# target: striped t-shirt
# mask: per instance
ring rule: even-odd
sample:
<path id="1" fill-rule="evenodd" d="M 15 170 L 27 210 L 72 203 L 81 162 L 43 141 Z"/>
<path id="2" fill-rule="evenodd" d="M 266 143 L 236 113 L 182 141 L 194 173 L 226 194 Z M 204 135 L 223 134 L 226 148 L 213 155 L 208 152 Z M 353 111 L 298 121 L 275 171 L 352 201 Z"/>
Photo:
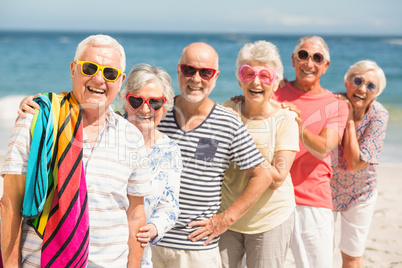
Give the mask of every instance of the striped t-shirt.
<path id="1" fill-rule="evenodd" d="M 131 123 L 116 114 L 109 108 L 106 122 L 93 149 L 91 149 L 84 132 L 83 151 L 83 162 L 87 184 L 90 232 L 89 245 L 88 267 L 126 267 L 128 254 L 128 238 L 129 234 L 126 210 L 129 206 L 128 195 L 135 196 L 144 196 L 150 193 L 149 179 L 152 175 L 147 160 L 147 156 L 142 135 Z M 29 113 L 26 119 L 19 118 L 12 133 L 5 160 L 0 175 L 11 174 L 26 175 L 31 140 L 30 129 L 33 116 Z M 32 227 L 28 226 L 24 220 L 22 227 L 22 246 L 21 250 L 23 267 L 40 267 L 42 240 L 36 233 Z"/>
<path id="2" fill-rule="evenodd" d="M 167 113 L 158 126 L 159 130 L 166 134 L 180 146 L 183 164 L 183 170 L 181 178 L 179 201 L 180 215 L 173 229 L 166 233 L 164 237 L 157 245 L 176 249 L 195 250 L 204 250 L 216 248 L 219 238 L 215 238 L 206 246 L 201 246 L 206 238 L 193 242 L 186 237 L 197 229 L 186 226 L 192 221 L 209 219 L 217 212 L 221 203 L 221 191 L 224 173 L 231 161 L 235 162 L 241 170 L 249 169 L 263 162 L 264 160 L 242 122 L 231 112 L 219 104 L 215 104 L 211 112 L 197 128 L 184 132 L 177 123 L 174 110 Z"/>

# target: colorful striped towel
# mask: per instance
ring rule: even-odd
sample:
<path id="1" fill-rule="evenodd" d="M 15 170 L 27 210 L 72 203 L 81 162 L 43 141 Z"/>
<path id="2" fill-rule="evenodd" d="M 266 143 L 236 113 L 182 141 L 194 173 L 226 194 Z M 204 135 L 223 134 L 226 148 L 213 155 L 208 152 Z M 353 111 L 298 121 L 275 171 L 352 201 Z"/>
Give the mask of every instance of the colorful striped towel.
<path id="1" fill-rule="evenodd" d="M 86 267 L 88 257 L 89 235 L 88 199 L 86 182 L 82 162 L 82 149 L 83 135 L 82 118 L 79 105 L 72 93 L 63 92 L 59 95 L 52 93 L 44 94 L 35 99 L 41 107 L 34 117 L 31 131 L 32 139 L 27 173 L 26 188 L 23 207 L 23 216 L 29 219 L 29 223 L 43 239 L 41 259 L 41 267 Z"/>

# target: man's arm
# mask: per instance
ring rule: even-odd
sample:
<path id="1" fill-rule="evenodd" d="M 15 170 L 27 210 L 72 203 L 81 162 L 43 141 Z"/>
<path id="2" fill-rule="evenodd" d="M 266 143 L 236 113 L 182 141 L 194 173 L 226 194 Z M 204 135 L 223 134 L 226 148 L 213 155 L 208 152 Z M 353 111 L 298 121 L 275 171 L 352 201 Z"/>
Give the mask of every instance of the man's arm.
<path id="1" fill-rule="evenodd" d="M 25 189 L 26 175 L 4 175 L 4 193 L 0 203 L 1 209 L 1 251 L 4 267 L 21 267 L 21 225 L 22 221 L 21 210 Z"/>
<path id="2" fill-rule="evenodd" d="M 272 176 L 268 169 L 270 165 L 265 161 L 255 167 L 245 170 L 246 173 L 250 178 L 248 183 L 240 196 L 227 210 L 222 213 L 217 215 L 210 219 L 202 221 L 194 221 L 188 224 L 190 227 L 197 226 L 202 226 L 187 237 L 194 242 L 208 236 L 208 238 L 203 245 L 205 246 L 215 238 L 224 232 L 235 222 L 245 214 L 257 201 L 260 197 L 271 184 L 272 182 Z"/>
<path id="3" fill-rule="evenodd" d="M 313 155 L 320 159 L 324 159 L 331 151 L 337 147 L 340 142 L 341 138 L 335 130 L 328 128 L 323 129 L 319 135 L 314 134 L 305 127 L 301 132 L 300 138 L 303 143 L 304 147 Z"/>
<path id="4" fill-rule="evenodd" d="M 127 211 L 127 215 L 129 228 L 129 242 L 128 240 L 129 250 L 128 263 L 127 267 L 140 267 L 143 253 L 143 249 L 140 242 L 138 241 L 136 237 L 140 227 L 146 225 L 146 219 L 144 209 L 143 201 L 143 197 L 133 196 L 128 195 L 129 202 L 129 206 Z"/>
<path id="5" fill-rule="evenodd" d="M 303 127 L 303 123 L 301 115 L 301 111 L 292 103 L 282 103 L 282 108 L 289 108 L 289 110 L 293 111 L 298 115 L 295 119 L 299 126 L 299 137 L 303 144 L 306 149 L 313 155 L 320 159 L 324 159 L 331 151 L 337 147 L 340 142 L 341 138 L 337 132 L 333 129 L 329 128 L 325 128 L 317 135 L 313 133 L 307 128 Z"/>

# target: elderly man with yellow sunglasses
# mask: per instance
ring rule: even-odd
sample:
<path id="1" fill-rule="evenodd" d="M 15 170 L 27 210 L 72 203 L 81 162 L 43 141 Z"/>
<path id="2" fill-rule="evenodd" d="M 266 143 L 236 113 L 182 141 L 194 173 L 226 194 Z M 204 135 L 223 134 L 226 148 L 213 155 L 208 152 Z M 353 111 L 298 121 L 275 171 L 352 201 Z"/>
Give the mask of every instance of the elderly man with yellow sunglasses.
<path id="1" fill-rule="evenodd" d="M 6 158 L 1 173 L 4 178 L 4 195 L 1 201 L 1 250 L 5 267 L 17 266 L 30 267 L 140 267 L 142 252 L 141 246 L 136 237 L 139 228 L 145 224 L 145 215 L 143 205 L 143 196 L 149 193 L 149 171 L 139 161 L 147 156 L 142 135 L 131 123 L 114 113 L 110 105 L 114 100 L 125 79 L 125 53 L 121 45 L 113 38 L 103 35 L 95 35 L 87 38 L 78 45 L 74 61 L 70 63 L 72 86 L 72 91 L 59 94 L 51 93 L 41 95 L 36 100 L 41 108 L 35 115 L 27 114 L 26 118 L 18 118 L 11 137 Z"/>

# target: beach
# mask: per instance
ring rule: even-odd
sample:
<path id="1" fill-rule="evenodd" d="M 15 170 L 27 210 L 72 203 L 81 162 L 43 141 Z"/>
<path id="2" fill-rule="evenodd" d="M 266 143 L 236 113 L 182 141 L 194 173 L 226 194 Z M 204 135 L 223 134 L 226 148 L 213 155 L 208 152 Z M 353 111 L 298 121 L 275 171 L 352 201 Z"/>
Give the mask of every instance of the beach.
<path id="1" fill-rule="evenodd" d="M 391 268 L 402 267 L 402 176 L 402 164 L 387 164 L 386 163 L 378 165 L 378 198 L 367 242 L 366 241 L 365 250 L 363 258 L 365 268 Z M 339 249 L 335 247 L 333 266 L 335 268 L 342 267 L 342 261 Z M 335 222 L 335 244 L 338 245 L 339 241 L 339 234 L 340 230 L 339 221 Z M 290 268 L 295 267 L 291 253 L 289 250 L 286 266 Z"/>
<path id="2" fill-rule="evenodd" d="M 378 168 L 378 190 L 379 194 L 368 239 L 366 245 L 364 256 L 364 267 L 369 268 L 393 268 L 402 267 L 402 176 L 402 164 L 380 164 Z M 335 249 L 334 256 L 334 268 L 341 267 L 342 264 L 339 249 Z M 289 249 L 286 267 L 293 268 L 294 266 L 293 258 Z M 339 224 L 336 224 L 335 241 L 339 241 Z M 0 177 L 0 197 L 3 193 L 3 179 Z M 0 156 L 0 167 L 4 161 L 4 156 Z"/>

